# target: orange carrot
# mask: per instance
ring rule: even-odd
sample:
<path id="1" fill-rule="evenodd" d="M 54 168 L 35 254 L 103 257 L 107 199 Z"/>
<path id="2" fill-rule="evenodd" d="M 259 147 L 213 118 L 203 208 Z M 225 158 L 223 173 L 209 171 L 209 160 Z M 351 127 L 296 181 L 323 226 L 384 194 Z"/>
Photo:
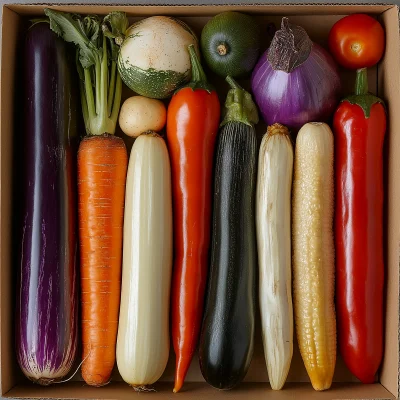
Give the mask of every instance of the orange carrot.
<path id="1" fill-rule="evenodd" d="M 118 321 L 120 297 L 122 241 L 125 186 L 128 159 L 125 145 L 122 139 L 108 134 L 85 137 L 81 143 L 78 154 L 79 231 L 80 237 L 81 268 L 82 320 L 83 363 L 82 368 L 82 377 L 89 385 L 100 386 L 108 383 L 115 362 L 116 340 Z"/>

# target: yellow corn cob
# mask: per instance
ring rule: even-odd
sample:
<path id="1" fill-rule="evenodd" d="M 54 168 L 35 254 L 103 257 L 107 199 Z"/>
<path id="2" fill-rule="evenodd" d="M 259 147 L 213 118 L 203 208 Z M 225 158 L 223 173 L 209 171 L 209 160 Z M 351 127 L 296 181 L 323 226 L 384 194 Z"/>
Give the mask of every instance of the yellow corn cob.
<path id="1" fill-rule="evenodd" d="M 333 135 L 328 125 L 321 123 L 308 123 L 302 127 L 297 136 L 295 152 L 292 211 L 293 215 L 292 240 L 293 251 L 294 303 L 296 329 L 300 351 L 314 390 L 324 390 L 329 388 L 332 382 L 336 359 L 336 325 L 334 303 L 334 251 L 333 228 Z"/>

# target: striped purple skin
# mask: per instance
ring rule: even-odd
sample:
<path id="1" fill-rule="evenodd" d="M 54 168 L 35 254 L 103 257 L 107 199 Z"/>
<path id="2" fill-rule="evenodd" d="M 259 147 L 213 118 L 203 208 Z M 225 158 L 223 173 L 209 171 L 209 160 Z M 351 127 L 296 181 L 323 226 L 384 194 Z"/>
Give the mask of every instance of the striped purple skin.
<path id="1" fill-rule="evenodd" d="M 77 232 L 76 159 L 78 139 L 77 134 L 77 109 L 79 102 L 76 89 L 74 52 L 51 31 L 47 23 L 38 23 L 28 31 L 25 42 L 23 109 L 24 127 L 23 140 L 19 141 L 24 160 L 22 168 L 22 224 L 20 236 L 20 269 L 17 292 L 16 339 L 18 362 L 26 377 L 45 386 L 65 376 L 70 370 L 75 357 L 77 345 Z"/>

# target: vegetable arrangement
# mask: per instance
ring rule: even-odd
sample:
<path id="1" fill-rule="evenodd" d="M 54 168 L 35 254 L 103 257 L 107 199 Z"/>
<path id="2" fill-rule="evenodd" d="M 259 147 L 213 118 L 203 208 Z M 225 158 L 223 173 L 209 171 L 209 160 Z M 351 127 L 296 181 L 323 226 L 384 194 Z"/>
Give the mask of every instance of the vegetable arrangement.
<path id="1" fill-rule="evenodd" d="M 310 39 L 305 30 L 284 18 L 267 51 L 258 58 L 263 43 L 256 20 L 239 12 L 225 12 L 212 18 L 202 29 L 200 45 L 206 65 L 229 84 L 222 121 L 218 92 L 208 81 L 201 64 L 197 38 L 191 28 L 176 18 L 156 16 L 143 19 L 130 26 L 124 13 L 115 11 L 104 17 L 74 15 L 45 8 L 46 20 L 36 21 L 26 34 L 25 53 L 29 65 L 24 72 L 26 93 L 24 135 L 26 154 L 24 165 L 20 263 L 17 297 L 16 343 L 18 364 L 29 379 L 43 385 L 59 382 L 71 371 L 79 339 L 82 345 L 81 373 L 87 384 L 101 387 L 109 382 L 115 362 L 124 381 L 139 391 L 148 391 L 162 375 L 168 362 L 171 338 L 176 358 L 174 392 L 180 392 L 198 345 L 200 368 L 205 380 L 216 389 L 232 389 L 244 379 L 253 356 L 256 291 L 259 299 L 265 360 L 272 389 L 284 389 L 293 354 L 294 320 L 300 352 L 314 390 L 325 390 L 331 387 L 336 360 L 336 331 L 340 353 L 351 372 L 364 383 L 373 383 L 383 355 L 383 146 L 387 118 L 382 100 L 368 93 L 367 70 L 381 59 L 385 47 L 383 27 L 369 16 L 358 14 L 343 18 L 333 26 L 329 36 L 329 48 L 334 57 Z M 341 86 L 336 61 L 343 67 L 357 70 L 355 93 L 339 102 Z M 77 112 L 78 86 L 86 135 L 78 144 Z M 268 128 L 257 154 L 258 108 Z M 117 120 L 123 133 L 135 139 L 129 157 L 122 137 L 115 136 Z M 251 75 L 252 95 L 233 80 Z M 123 82 L 134 92 L 120 107 Z M 76 288 L 78 244 L 80 249 L 80 291 Z M 78 303 L 81 308 L 82 337 L 78 338 Z M 333 134 L 327 122 L 333 117 Z"/>

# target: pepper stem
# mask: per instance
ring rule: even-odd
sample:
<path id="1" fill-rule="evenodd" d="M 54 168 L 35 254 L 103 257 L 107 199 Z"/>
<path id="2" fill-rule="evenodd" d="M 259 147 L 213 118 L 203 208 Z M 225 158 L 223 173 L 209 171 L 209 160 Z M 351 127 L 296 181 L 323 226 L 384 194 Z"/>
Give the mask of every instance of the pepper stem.
<path id="1" fill-rule="evenodd" d="M 199 83 L 197 82 L 206 83 L 207 79 L 203 69 L 197 55 L 193 44 L 190 44 L 188 47 L 190 58 L 192 70 L 192 77 L 191 82 L 194 82 Z"/>
<path id="2" fill-rule="evenodd" d="M 253 127 L 254 125 L 258 123 L 258 113 L 257 108 L 250 94 L 241 87 L 234 79 L 227 75 L 226 80 L 231 87 L 228 93 L 225 104 L 225 115 L 221 126 L 223 126 L 229 122 L 240 122 Z"/>
<path id="3" fill-rule="evenodd" d="M 379 98 L 372 94 L 368 92 L 368 84 L 367 69 L 363 68 L 357 70 L 356 80 L 355 85 L 355 93 L 343 99 L 342 101 L 346 101 L 351 104 L 355 104 L 359 105 L 362 109 L 364 113 L 365 118 L 369 118 L 370 116 L 372 106 L 377 103 L 381 103 L 384 107 L 384 102 Z"/>
<path id="4" fill-rule="evenodd" d="M 191 64 L 191 81 L 187 84 L 179 89 L 178 91 L 184 88 L 190 88 L 193 90 L 201 89 L 205 90 L 209 93 L 215 90 L 213 86 L 209 83 L 208 84 L 207 78 L 202 67 L 196 52 L 193 44 L 189 44 L 188 48 Z"/>
<path id="5" fill-rule="evenodd" d="M 368 85 L 367 68 L 362 68 L 357 70 L 356 80 L 355 85 L 355 94 L 358 95 L 363 95 L 368 94 Z"/>

